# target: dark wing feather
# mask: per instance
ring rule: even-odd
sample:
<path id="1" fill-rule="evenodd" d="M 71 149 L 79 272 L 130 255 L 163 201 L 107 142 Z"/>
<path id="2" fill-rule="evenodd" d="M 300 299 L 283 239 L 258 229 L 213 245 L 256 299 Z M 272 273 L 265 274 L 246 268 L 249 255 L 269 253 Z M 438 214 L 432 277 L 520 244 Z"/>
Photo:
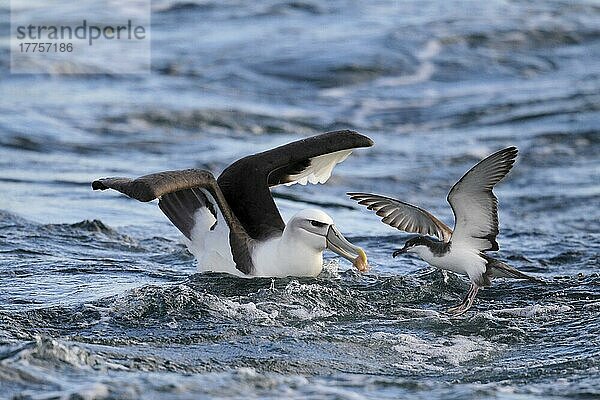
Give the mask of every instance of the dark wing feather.
<path id="1" fill-rule="evenodd" d="M 218 179 L 218 183 L 229 205 L 250 236 L 255 239 L 263 239 L 282 232 L 285 226 L 271 194 L 270 187 L 282 184 L 324 182 L 329 176 L 334 165 L 342 160 L 353 148 L 366 147 L 373 145 L 372 140 L 354 131 L 344 130 L 326 133 L 294 142 L 263 152 L 240 159 L 225 169 Z"/>
<path id="2" fill-rule="evenodd" d="M 445 224 L 430 213 L 416 206 L 391 198 L 375 194 L 351 192 L 347 194 L 354 200 L 372 210 L 382 218 L 382 222 L 403 231 L 425 235 L 434 236 L 445 242 L 449 241 L 453 231 Z"/>
<path id="3" fill-rule="evenodd" d="M 493 192 L 494 186 L 508 174 L 516 159 L 518 151 L 516 147 L 508 147 L 493 154 L 481 161 L 472 168 L 453 186 L 448 195 L 447 199 L 451 206 L 455 216 L 455 225 L 453 235 L 451 239 L 453 243 L 462 243 L 482 251 L 490 250 L 495 251 L 499 249 L 496 239 L 498 232 L 498 201 Z"/>
<path id="4" fill-rule="evenodd" d="M 97 180 L 92 183 L 92 189 L 98 190 L 114 189 L 130 197 L 146 203 L 159 197 L 159 206 L 164 213 L 185 236 L 191 239 L 191 231 L 194 225 L 194 214 L 199 207 L 207 207 L 215 217 L 217 206 L 229 228 L 229 236 L 233 258 L 238 269 L 248 275 L 253 269 L 252 261 L 248 250 L 252 240 L 230 208 L 220 189 L 213 175 L 209 171 L 194 169 L 175 171 L 167 171 L 143 176 L 135 179 L 123 178 L 105 178 Z"/>
<path id="5" fill-rule="evenodd" d="M 200 188 L 190 188 L 166 194 L 160 197 L 159 207 L 169 219 L 187 238 L 191 240 L 192 230 L 195 224 L 195 215 L 198 210 L 204 207 L 208 209 L 215 219 L 218 219 L 214 204 L 209 199 Z M 216 225 L 216 221 L 210 229 L 213 230 Z"/>
<path id="6" fill-rule="evenodd" d="M 181 190 L 197 187 L 212 186 L 214 179 L 213 175 L 209 171 L 194 169 L 189 169 L 185 170 L 167 171 L 150 174 L 134 179 L 119 177 L 98 179 L 92 183 L 92 189 L 97 190 L 113 189 L 142 202 L 148 202 L 158 198 L 165 194 L 172 193 Z"/>

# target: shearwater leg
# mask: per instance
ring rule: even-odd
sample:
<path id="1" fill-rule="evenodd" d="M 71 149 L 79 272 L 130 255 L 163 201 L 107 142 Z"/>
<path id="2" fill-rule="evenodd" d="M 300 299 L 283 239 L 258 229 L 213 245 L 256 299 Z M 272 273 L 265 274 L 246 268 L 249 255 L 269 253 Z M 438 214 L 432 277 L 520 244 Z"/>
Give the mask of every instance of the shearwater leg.
<path id="1" fill-rule="evenodd" d="M 473 283 L 472 283 L 462 303 L 457 306 L 449 308 L 447 312 L 455 316 L 458 316 L 466 312 L 472 306 L 479 289 L 479 286 Z"/>

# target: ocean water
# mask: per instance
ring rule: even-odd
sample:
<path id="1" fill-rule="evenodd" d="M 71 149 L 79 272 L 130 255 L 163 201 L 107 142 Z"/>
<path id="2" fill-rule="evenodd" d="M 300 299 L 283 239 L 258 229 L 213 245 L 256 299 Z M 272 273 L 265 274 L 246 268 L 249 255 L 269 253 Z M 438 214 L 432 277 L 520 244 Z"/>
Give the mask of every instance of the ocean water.
<path id="1" fill-rule="evenodd" d="M 269 0 L 260 2 L 167 0 L 153 2 L 151 75 L 10 75 L 7 35 L 0 40 L 0 382 L 0 399 L 179 399 L 195 398 L 428 399 L 491 398 L 499 399 L 600 398 L 600 5 L 594 1 L 299 1 Z M 199 274 L 178 233 L 154 204 L 142 204 L 114 193 L 91 191 L 90 181 L 103 176 L 135 176 L 160 170 L 196 167 L 219 172 L 239 157 L 311 135 L 343 127 L 358 130 L 374 139 L 375 147 L 354 151 L 325 185 L 282 187 L 273 191 L 285 219 L 301 208 L 318 207 L 330 214 L 347 237 L 367 250 L 373 269 L 363 276 L 329 252 L 320 277 L 246 280 L 219 274 Z M 392 259 L 391 254 L 408 236 L 385 225 L 344 196 L 347 191 L 366 191 L 390 195 L 426 208 L 451 225 L 452 213 L 444 197 L 453 183 L 483 156 L 508 145 L 518 145 L 521 154 L 513 171 L 495 190 L 500 200 L 500 259 L 547 281 L 547 285 L 499 280 L 480 293 L 473 309 L 460 318 L 449 318 L 443 310 L 459 302 L 469 286 L 464 277 L 443 275 L 411 257 Z M 7 33 L 9 10 L 7 2 L 0 4 L 0 24 Z M 65 64 L 65 70 L 89 73 L 89 65 Z M 50 16 L 57 21 L 70 10 L 54 10 Z"/>

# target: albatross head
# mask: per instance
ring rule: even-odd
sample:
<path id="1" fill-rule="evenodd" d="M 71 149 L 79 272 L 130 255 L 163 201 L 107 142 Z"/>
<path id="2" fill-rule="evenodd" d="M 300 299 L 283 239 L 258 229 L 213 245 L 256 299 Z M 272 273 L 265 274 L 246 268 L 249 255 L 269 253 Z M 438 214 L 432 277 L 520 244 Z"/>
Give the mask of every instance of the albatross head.
<path id="1" fill-rule="evenodd" d="M 293 240 L 300 242 L 320 253 L 327 248 L 352 262 L 355 267 L 362 271 L 366 271 L 368 267 L 367 262 L 366 255 L 362 249 L 352 244 L 342 235 L 333 222 L 332 218 L 322 211 L 314 209 L 306 209 L 295 214 L 287 224 L 284 234 L 293 237 Z"/>

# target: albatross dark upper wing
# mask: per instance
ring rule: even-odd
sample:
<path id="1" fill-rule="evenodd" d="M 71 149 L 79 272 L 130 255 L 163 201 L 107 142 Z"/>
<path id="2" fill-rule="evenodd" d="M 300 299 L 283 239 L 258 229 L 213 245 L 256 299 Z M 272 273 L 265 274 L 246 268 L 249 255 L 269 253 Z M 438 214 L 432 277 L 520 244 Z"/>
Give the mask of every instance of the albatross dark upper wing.
<path id="1" fill-rule="evenodd" d="M 496 239 L 498 232 L 498 212 L 497 208 L 498 202 L 492 190 L 494 186 L 508 174 L 516 159 L 518 151 L 516 147 L 508 147 L 493 154 L 481 161 L 472 168 L 453 186 L 448 195 L 447 199 L 451 206 L 455 216 L 455 226 L 451 241 L 457 244 L 461 243 L 482 251 L 490 250 L 495 251 L 499 249 Z"/>
<path id="2" fill-rule="evenodd" d="M 342 130 L 322 134 L 294 142 L 263 152 L 240 159 L 228 167 L 218 178 L 218 183 L 229 205 L 250 236 L 255 239 L 262 239 L 283 231 L 285 224 L 276 206 L 270 191 L 270 187 L 286 184 L 324 183 L 329 177 L 334 166 L 345 159 L 354 148 L 373 146 L 372 140 L 354 131 Z"/>

